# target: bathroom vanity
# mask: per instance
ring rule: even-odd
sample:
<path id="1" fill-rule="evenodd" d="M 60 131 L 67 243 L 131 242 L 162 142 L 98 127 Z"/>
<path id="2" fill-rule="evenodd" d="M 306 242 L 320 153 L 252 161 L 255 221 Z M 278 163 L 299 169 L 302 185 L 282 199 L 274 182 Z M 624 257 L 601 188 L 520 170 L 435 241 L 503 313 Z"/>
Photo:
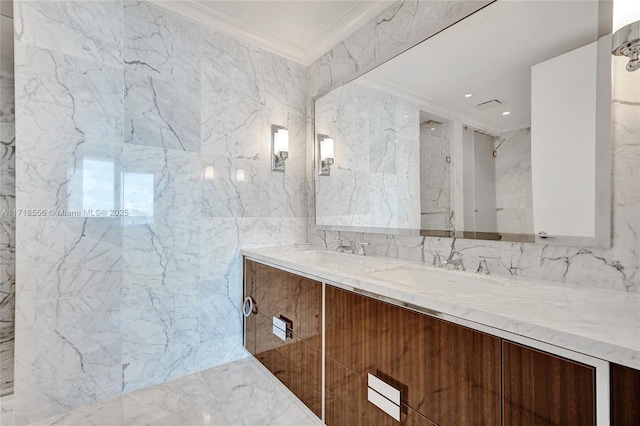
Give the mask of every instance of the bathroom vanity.
<path id="1" fill-rule="evenodd" d="M 640 296 L 526 279 L 497 278 L 426 267 L 421 263 L 324 251 L 287 248 L 245 249 L 245 297 L 253 302 L 245 305 L 245 347 L 328 425 L 521 425 L 639 425 L 640 417 Z"/>

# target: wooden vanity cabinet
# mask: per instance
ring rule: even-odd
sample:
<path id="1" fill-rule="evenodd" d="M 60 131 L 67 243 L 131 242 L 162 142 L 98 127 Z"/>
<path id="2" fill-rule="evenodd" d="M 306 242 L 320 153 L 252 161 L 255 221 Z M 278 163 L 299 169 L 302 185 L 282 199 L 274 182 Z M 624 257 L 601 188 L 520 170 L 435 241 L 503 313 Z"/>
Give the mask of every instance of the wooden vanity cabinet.
<path id="1" fill-rule="evenodd" d="M 610 394 L 612 418 L 611 426 L 630 426 L 628 425 L 640 426 L 640 370 L 636 370 L 631 368 L 615 364 L 611 364 L 610 374 L 611 386 L 611 396 Z"/>
<path id="2" fill-rule="evenodd" d="M 311 409 L 316 415 L 321 416 L 323 390 L 325 399 L 325 424 L 332 426 L 355 425 L 394 425 L 399 424 L 367 400 L 367 372 L 401 390 L 403 412 L 400 424 L 414 426 L 482 426 L 595 425 L 596 405 L 595 368 L 359 294 L 325 284 L 325 358 L 322 357 L 322 283 L 252 261 L 245 260 L 245 294 L 253 297 L 257 305 L 257 314 L 249 316 L 245 322 L 245 344 L 247 349 Z M 640 426 L 640 371 L 611 364 L 611 426 Z M 272 333 L 272 317 L 281 315 L 293 321 L 293 334 L 283 342 Z M 325 369 L 325 387 L 321 387 L 323 361 Z"/>
<path id="3" fill-rule="evenodd" d="M 377 300 L 333 287 L 326 286 L 326 328 L 325 341 L 327 358 L 338 362 L 359 375 L 364 380 L 369 372 L 402 390 L 402 402 L 441 426 L 480 425 L 500 425 L 500 339 L 463 327 Z M 332 391 L 327 380 L 327 394 Z"/>
<path id="4" fill-rule="evenodd" d="M 406 406 L 402 406 L 401 422 L 397 421 L 369 402 L 367 396 L 367 383 L 365 379 L 330 358 L 325 359 L 325 379 L 326 383 L 325 402 L 325 424 L 329 426 L 394 426 L 398 425 L 409 426 L 438 426 L 422 415 Z"/>
<path id="5" fill-rule="evenodd" d="M 321 416 L 322 382 L 321 324 L 322 284 L 311 280 L 249 260 L 245 260 L 245 296 L 254 297 L 258 312 L 245 319 L 245 346 L 257 359 L 319 417 Z M 284 341 L 275 336 L 272 331 L 274 315 L 278 318 L 281 314 L 293 321 L 293 334 Z"/>
<path id="6" fill-rule="evenodd" d="M 591 426 L 595 424 L 595 368 L 504 340 L 503 343 L 504 425 L 534 426 L 553 425 Z"/>
<path id="7" fill-rule="evenodd" d="M 255 300 L 257 312 L 269 318 L 282 315 L 293 322 L 293 333 L 316 348 L 320 349 L 322 340 L 321 334 L 322 330 L 322 283 L 256 262 L 246 259 L 245 264 L 245 297 L 250 296 Z"/>

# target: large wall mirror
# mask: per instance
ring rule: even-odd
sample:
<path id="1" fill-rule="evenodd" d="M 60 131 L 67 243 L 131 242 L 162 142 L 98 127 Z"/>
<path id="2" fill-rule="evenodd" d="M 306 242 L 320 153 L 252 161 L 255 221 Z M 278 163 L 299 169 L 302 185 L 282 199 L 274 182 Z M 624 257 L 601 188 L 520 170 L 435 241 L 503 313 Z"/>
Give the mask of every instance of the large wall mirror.
<path id="1" fill-rule="evenodd" d="M 316 225 L 327 229 L 552 243 L 580 246 L 606 246 L 610 245 L 611 177 L 610 154 L 611 132 L 611 1 L 522 1 L 498 0 L 369 72 L 315 100 L 316 167 L 315 188 Z"/>

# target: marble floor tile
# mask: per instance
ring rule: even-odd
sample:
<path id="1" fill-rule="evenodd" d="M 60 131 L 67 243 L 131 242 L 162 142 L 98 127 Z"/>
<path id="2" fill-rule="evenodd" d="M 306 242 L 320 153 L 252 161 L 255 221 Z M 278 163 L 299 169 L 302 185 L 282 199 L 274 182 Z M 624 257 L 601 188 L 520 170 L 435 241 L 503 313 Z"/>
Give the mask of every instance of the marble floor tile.
<path id="1" fill-rule="evenodd" d="M 0 426 L 13 426 L 13 395 L 7 395 L 9 396 L 0 397 Z"/>
<path id="2" fill-rule="evenodd" d="M 209 425 L 232 426 L 240 425 L 255 426 L 293 426 L 322 425 L 321 421 L 279 381 L 254 359 L 244 359 L 169 382 L 52 417 L 28 426 L 128 426 L 157 425 L 166 426 L 192 426 Z M 11 426 L 11 401 L 3 398 L 0 402 L 2 410 L 2 426 Z"/>

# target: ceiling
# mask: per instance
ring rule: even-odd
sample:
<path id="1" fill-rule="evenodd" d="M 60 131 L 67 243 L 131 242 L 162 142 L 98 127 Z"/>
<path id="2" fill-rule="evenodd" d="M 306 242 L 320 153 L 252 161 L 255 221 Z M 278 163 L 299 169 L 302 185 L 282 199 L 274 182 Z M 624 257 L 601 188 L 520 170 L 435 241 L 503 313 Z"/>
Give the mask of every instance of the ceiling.
<path id="1" fill-rule="evenodd" d="M 392 4 L 393 0 L 287 0 L 283 1 L 263 0 L 150 0 L 155 4 L 205 26 L 212 28 L 238 39 L 248 42 L 303 64 L 307 66 Z"/>
<path id="2" fill-rule="evenodd" d="M 415 101 L 428 111 L 437 115 L 462 120 L 466 124 L 493 133 L 522 128 L 530 126 L 531 82 L 531 66 L 595 41 L 598 33 L 598 4 L 594 1 L 517 1 L 501 0 L 487 7 L 366 74 L 359 81 Z M 475 105 L 498 98 L 503 105 L 481 111 Z M 468 99 L 464 94 L 473 94 Z M 509 110 L 509 115 L 502 114 Z"/>

